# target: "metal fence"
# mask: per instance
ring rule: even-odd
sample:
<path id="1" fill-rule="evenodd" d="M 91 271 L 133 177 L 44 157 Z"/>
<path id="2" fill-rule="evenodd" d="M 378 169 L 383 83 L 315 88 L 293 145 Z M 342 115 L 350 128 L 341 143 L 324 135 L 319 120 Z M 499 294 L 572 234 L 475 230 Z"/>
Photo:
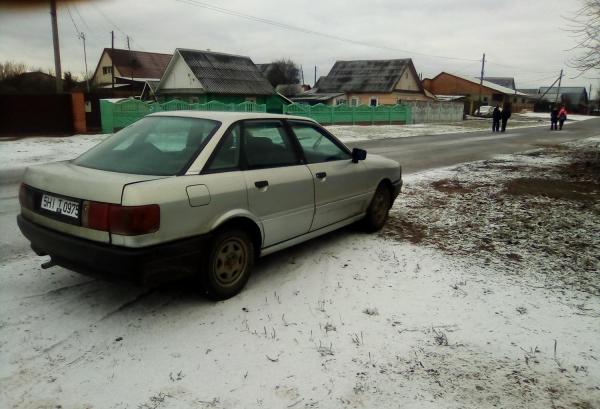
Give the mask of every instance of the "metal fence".
<path id="1" fill-rule="evenodd" d="M 381 105 L 374 107 L 365 105 L 351 106 L 344 104 L 333 106 L 322 104 L 313 105 L 301 104 L 291 104 L 283 107 L 284 114 L 303 116 L 311 118 L 324 125 L 343 124 L 373 124 L 412 123 L 411 111 L 411 107 L 404 105 L 392 105 L 394 106 Z"/>
<path id="2" fill-rule="evenodd" d="M 115 102 L 109 100 L 101 100 L 100 105 L 102 133 L 112 133 L 133 123 L 147 115 L 155 112 L 184 110 L 205 111 L 246 112 L 266 112 L 266 105 L 247 101 L 239 104 L 233 103 L 224 103 L 217 101 L 211 101 L 203 104 L 197 103 L 189 103 L 176 99 L 163 103 L 149 103 L 134 99 L 129 99 L 121 101 Z"/>
<path id="3" fill-rule="evenodd" d="M 55 134 L 60 135 L 71 134 L 73 130 L 73 104 L 72 95 L 68 94 L 0 94 L 0 135 L 12 136 L 17 135 L 38 135 Z"/>
<path id="4" fill-rule="evenodd" d="M 463 103 L 447 102 L 415 102 L 410 103 L 412 115 L 412 123 L 423 123 L 446 122 L 454 122 L 463 120 L 463 115 L 464 107 Z"/>

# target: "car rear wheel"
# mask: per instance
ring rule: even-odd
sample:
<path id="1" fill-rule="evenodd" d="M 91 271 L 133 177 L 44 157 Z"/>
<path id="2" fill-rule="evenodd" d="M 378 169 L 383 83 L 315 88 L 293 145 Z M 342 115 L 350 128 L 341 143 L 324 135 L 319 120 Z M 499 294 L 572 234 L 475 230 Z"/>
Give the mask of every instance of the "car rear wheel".
<path id="1" fill-rule="evenodd" d="M 254 263 L 254 247 L 249 235 L 244 230 L 237 228 L 232 228 L 219 231 L 215 236 L 208 252 L 204 258 L 203 267 L 201 273 L 202 286 L 210 298 L 217 300 L 222 300 L 232 297 L 241 291 L 247 282 Z"/>
<path id="2" fill-rule="evenodd" d="M 363 225 L 366 230 L 370 232 L 375 232 L 380 230 L 384 225 L 387 219 L 390 207 L 391 207 L 391 194 L 389 189 L 384 184 L 380 184 L 377 189 L 367 210 L 365 218 L 363 220 Z"/>

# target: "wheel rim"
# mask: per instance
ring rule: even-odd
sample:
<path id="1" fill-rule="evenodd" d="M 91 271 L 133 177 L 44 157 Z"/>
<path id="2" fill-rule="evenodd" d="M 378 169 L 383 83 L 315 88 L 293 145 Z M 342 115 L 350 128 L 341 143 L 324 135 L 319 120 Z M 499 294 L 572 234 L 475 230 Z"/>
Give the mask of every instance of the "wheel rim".
<path id="1" fill-rule="evenodd" d="M 385 193 L 380 192 L 373 198 L 373 213 L 374 219 L 378 224 L 383 223 L 387 214 L 388 206 Z"/>
<path id="2" fill-rule="evenodd" d="M 227 287 L 235 285 L 242 276 L 247 267 L 248 261 L 248 248 L 244 241 L 238 238 L 229 238 L 221 243 L 216 250 L 215 255 L 213 269 L 216 281 L 220 286 Z"/>

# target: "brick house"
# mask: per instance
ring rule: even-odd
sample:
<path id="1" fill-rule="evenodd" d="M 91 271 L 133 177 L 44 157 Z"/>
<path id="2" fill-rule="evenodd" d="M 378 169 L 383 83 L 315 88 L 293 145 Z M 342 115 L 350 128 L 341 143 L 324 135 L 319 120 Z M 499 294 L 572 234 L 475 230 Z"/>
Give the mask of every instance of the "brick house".
<path id="1" fill-rule="evenodd" d="M 423 87 L 433 94 L 443 96 L 443 95 L 462 96 L 465 98 L 465 113 L 471 114 L 478 108 L 480 89 L 482 105 L 497 105 L 502 106 L 506 103 L 510 103 L 513 112 L 519 112 L 523 110 L 533 110 L 534 102 L 527 94 L 518 91 L 514 89 L 502 86 L 490 81 L 483 80 L 480 88 L 480 79 L 444 72 L 442 72 L 433 78 L 423 80 Z"/>

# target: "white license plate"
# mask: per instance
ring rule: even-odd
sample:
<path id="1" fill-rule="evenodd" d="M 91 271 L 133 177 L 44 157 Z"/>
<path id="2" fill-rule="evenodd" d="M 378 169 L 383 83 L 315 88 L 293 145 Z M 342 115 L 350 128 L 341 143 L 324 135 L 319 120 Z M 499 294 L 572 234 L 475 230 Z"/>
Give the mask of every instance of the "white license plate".
<path id="1" fill-rule="evenodd" d="M 43 209 L 57 214 L 66 216 L 77 219 L 79 216 L 79 203 L 77 202 L 58 197 L 53 196 L 48 194 L 43 194 L 41 202 L 41 208 Z"/>

